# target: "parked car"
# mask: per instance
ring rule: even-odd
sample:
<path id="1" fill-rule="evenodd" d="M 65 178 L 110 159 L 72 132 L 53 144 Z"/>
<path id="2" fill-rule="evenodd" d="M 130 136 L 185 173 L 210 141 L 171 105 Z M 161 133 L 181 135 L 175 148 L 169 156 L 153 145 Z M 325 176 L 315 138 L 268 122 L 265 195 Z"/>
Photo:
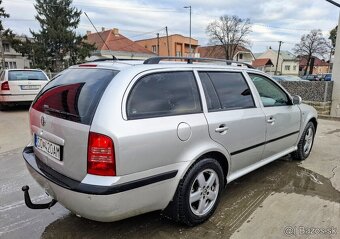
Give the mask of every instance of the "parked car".
<path id="1" fill-rule="evenodd" d="M 300 96 L 291 96 L 285 89 L 263 72 L 240 65 L 197 64 L 185 64 L 181 62 L 159 62 L 165 58 L 155 57 L 142 62 L 132 61 L 93 62 L 70 67 L 48 83 L 32 104 L 30 111 L 30 126 L 33 142 L 23 150 L 23 156 L 30 174 L 54 200 L 45 204 L 35 204 L 30 201 L 28 185 L 23 187 L 26 205 L 31 208 L 49 208 L 58 202 L 77 215 L 97 221 L 113 221 L 156 210 L 161 210 L 176 221 L 192 226 L 204 222 L 214 213 L 226 184 L 262 166 L 290 153 L 296 160 L 304 160 L 310 155 L 317 126 L 317 113 L 313 107 L 302 104 Z M 174 57 L 179 60 L 183 59 L 191 63 L 194 59 Z"/>
<path id="2" fill-rule="evenodd" d="M 0 109 L 2 109 L 6 106 L 11 105 L 27 103 L 31 103 L 39 92 L 45 85 L 48 81 L 48 77 L 42 70 L 30 69 L 8 69 L 0 72 Z"/>
<path id="3" fill-rule="evenodd" d="M 272 76 L 273 79 L 279 81 L 305 81 L 305 79 L 303 79 L 297 76 L 291 75 L 280 75 L 278 76 Z"/>
<path id="4" fill-rule="evenodd" d="M 301 78 L 307 80 L 312 81 L 320 81 L 320 78 L 316 75 L 306 75 Z"/>
<path id="5" fill-rule="evenodd" d="M 326 73 L 328 74 L 324 74 L 322 80 L 327 81 L 332 81 L 332 74 L 330 73 Z"/>

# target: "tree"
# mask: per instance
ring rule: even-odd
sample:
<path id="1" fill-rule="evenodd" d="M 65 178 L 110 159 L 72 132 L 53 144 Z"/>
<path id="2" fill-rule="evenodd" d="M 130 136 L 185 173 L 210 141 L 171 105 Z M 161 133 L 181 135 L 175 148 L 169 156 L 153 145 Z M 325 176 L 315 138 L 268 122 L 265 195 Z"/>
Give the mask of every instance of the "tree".
<path id="1" fill-rule="evenodd" d="M 2 43 L 3 37 L 8 35 L 11 34 L 11 31 L 8 29 L 5 30 L 3 26 L 2 21 L 1 19 L 8 18 L 9 18 L 9 14 L 6 13 L 4 9 L 5 8 L 1 6 L 2 4 L 2 0 L 0 0 L 0 46 L 2 57 L 0 58 L 2 58 L 1 62 L 2 68 L 5 68 L 5 59 L 3 45 Z"/>
<path id="2" fill-rule="evenodd" d="M 327 40 L 323 37 L 321 30 L 313 30 L 308 34 L 302 35 L 300 42 L 300 43 L 296 44 L 293 50 L 294 50 L 295 54 L 296 54 L 302 57 L 306 58 L 307 62 L 304 74 L 305 75 L 306 75 L 309 66 L 311 70 L 312 65 L 311 67 L 310 65 L 312 57 L 320 56 L 323 57 L 330 51 L 330 45 Z"/>
<path id="3" fill-rule="evenodd" d="M 237 16 L 232 16 L 225 15 L 216 20 L 212 21 L 214 22 L 209 23 L 206 29 L 206 32 L 210 38 L 210 42 L 215 45 L 222 45 L 225 53 L 226 60 L 232 60 L 236 53 L 239 46 L 245 47 L 250 43 L 246 38 L 251 32 L 251 26 L 250 19 L 242 19 Z"/>
<path id="4" fill-rule="evenodd" d="M 330 33 L 329 40 L 331 40 L 333 48 L 335 48 L 336 43 L 336 39 L 337 35 L 338 26 L 337 26 L 331 30 Z"/>
<path id="5" fill-rule="evenodd" d="M 73 0 L 36 0 L 35 8 L 37 12 L 36 18 L 40 25 L 41 29 L 37 32 L 30 30 L 33 37 L 32 41 L 26 38 L 26 40 L 16 44 L 15 43 L 13 48 L 32 60 L 34 67 L 37 67 L 55 72 L 60 71 L 69 65 L 79 63 L 89 56 L 91 51 L 95 50 L 94 45 L 89 44 L 84 41 L 84 37 L 77 35 L 75 31 L 79 24 L 82 12 L 71 5 Z"/>
<path id="6" fill-rule="evenodd" d="M 0 0 L 0 7 L 1 5 L 0 10 L 0 19 L 2 18 L 9 18 L 9 14 L 6 13 L 4 9 L 5 8 L 1 6 L 2 4 L 2 0 Z M 3 24 L 2 26 L 2 21 L 0 20 L 0 31 L 3 31 L 4 29 Z"/>

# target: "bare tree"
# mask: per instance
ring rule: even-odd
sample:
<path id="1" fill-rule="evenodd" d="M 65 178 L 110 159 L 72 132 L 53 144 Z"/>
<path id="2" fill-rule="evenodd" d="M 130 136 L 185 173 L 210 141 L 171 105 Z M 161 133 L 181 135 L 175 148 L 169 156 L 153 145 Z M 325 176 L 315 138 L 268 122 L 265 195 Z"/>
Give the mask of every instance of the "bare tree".
<path id="1" fill-rule="evenodd" d="M 225 52 L 225 56 L 226 60 L 232 60 L 236 53 L 239 46 L 245 47 L 250 43 L 246 38 L 251 31 L 251 26 L 250 19 L 242 19 L 237 16 L 231 16 L 225 15 L 216 20 L 215 20 L 207 25 L 206 32 L 210 38 L 210 43 L 217 45 L 222 45 Z"/>
<path id="2" fill-rule="evenodd" d="M 331 46 L 322 33 L 321 30 L 313 30 L 308 34 L 302 35 L 300 42 L 300 43 L 296 44 L 293 50 L 294 50 L 295 54 L 300 55 L 298 56 L 306 58 L 307 62 L 304 74 L 305 76 L 307 73 L 308 67 L 310 66 L 312 57 L 320 56 L 323 57 L 328 53 L 330 52 Z"/>

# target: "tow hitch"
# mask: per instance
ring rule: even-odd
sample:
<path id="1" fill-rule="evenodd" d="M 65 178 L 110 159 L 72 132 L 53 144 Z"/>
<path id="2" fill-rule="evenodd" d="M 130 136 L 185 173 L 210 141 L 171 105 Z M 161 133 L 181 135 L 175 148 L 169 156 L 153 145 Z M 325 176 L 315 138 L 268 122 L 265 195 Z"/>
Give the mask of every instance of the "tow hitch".
<path id="1" fill-rule="evenodd" d="M 32 203 L 31 198 L 30 200 L 29 190 L 29 186 L 26 185 L 22 187 L 22 191 L 24 192 L 24 198 L 26 206 L 32 209 L 49 209 L 57 203 L 58 202 L 54 199 L 51 200 L 51 202 L 43 204 L 36 204 Z"/>

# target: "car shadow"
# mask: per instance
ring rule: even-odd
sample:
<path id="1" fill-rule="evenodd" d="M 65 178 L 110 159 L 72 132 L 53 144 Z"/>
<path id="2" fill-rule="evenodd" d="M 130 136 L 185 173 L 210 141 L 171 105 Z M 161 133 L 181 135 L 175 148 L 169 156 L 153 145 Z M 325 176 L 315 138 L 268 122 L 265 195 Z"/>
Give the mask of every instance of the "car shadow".
<path id="1" fill-rule="evenodd" d="M 27 104 L 23 105 L 16 105 L 6 106 L 3 108 L 2 108 L 0 112 L 15 112 L 28 111 L 30 107 L 30 104 Z"/>

